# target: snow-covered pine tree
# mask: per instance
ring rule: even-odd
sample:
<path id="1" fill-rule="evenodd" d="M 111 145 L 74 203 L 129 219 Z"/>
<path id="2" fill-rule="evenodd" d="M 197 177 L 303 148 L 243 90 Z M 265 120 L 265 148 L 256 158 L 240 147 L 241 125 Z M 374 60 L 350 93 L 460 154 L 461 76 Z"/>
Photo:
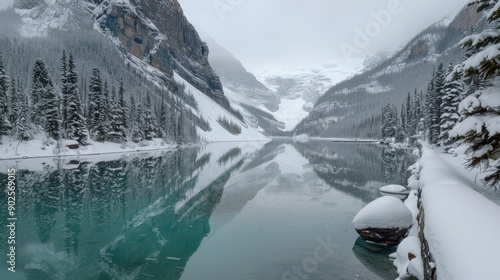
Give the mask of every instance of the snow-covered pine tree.
<path id="1" fill-rule="evenodd" d="M 61 120 L 59 110 L 59 100 L 54 91 L 54 85 L 49 75 L 49 71 L 43 59 L 37 59 L 33 68 L 32 73 L 31 98 L 33 111 L 31 116 L 34 124 L 42 127 L 49 137 L 51 137 L 57 140 L 61 138 Z"/>
<path id="2" fill-rule="evenodd" d="M 45 115 L 45 111 L 44 104 L 46 96 L 46 91 L 51 90 L 53 91 L 53 84 L 49 76 L 49 73 L 45 61 L 41 59 L 37 59 L 33 67 L 32 72 L 32 80 L 30 93 L 31 93 L 32 118 L 33 123 L 41 127 L 45 127 L 45 123 L 47 119 Z"/>
<path id="3" fill-rule="evenodd" d="M 144 140 L 143 127 L 143 119 L 142 115 L 143 111 L 142 109 L 141 100 L 139 99 L 136 106 L 135 98 L 131 94 L 130 117 L 130 137 L 133 142 L 137 143 L 143 140 Z M 140 94 L 139 97 L 140 99 Z"/>
<path id="4" fill-rule="evenodd" d="M 459 71 L 454 71 L 451 69 L 445 83 L 444 90 L 444 94 L 442 98 L 441 111 L 442 111 L 441 120 L 441 125 L 440 144 L 445 146 L 449 146 L 454 143 L 456 139 L 449 136 L 450 130 L 455 126 L 458 121 L 460 117 L 458 111 L 459 104 L 463 100 L 464 96 L 464 90 L 463 85 L 461 79 L 463 74 Z"/>
<path id="5" fill-rule="evenodd" d="M 96 105 L 93 110 L 93 114 L 94 120 L 92 121 L 93 125 L 91 132 L 92 137 L 97 141 L 102 142 L 106 141 L 108 139 L 108 135 L 111 129 L 111 123 L 109 101 L 109 90 L 108 85 L 106 80 L 102 89 L 98 96 L 96 96 Z"/>
<path id="6" fill-rule="evenodd" d="M 69 89 L 67 79 L 67 73 L 68 69 L 66 52 L 64 49 L 60 60 L 61 64 L 60 86 L 61 88 L 61 105 L 62 125 L 62 129 L 64 136 L 68 136 L 66 133 L 68 129 L 68 103 L 70 99 L 72 99 Z"/>
<path id="7" fill-rule="evenodd" d="M 60 126 L 59 101 L 54 92 L 54 85 L 49 75 L 49 71 L 43 59 L 37 59 L 32 71 L 31 94 L 31 103 L 32 111 L 31 118 L 34 124 L 42 128 L 49 136 L 55 139 L 60 139 Z"/>
<path id="8" fill-rule="evenodd" d="M 397 130 L 395 138 L 395 142 L 398 143 L 403 143 L 405 140 L 406 136 L 404 130 L 404 129 L 400 123 L 397 127 Z"/>
<path id="9" fill-rule="evenodd" d="M 414 123 L 414 118 L 412 104 L 411 95 L 409 91 L 407 95 L 405 107 L 406 111 L 405 113 L 407 126 L 406 128 L 406 132 L 407 136 L 412 136 L 415 134 Z"/>
<path id="10" fill-rule="evenodd" d="M 10 84 L 9 109 L 9 121 L 12 125 L 16 120 L 18 116 L 19 108 L 19 99 L 16 79 L 12 77 L 11 80 Z"/>
<path id="11" fill-rule="evenodd" d="M 42 104 L 43 113 L 45 118 L 44 129 L 48 136 L 54 138 L 52 139 L 58 140 L 62 138 L 61 131 L 61 125 L 62 121 L 60 111 L 60 104 L 59 97 L 55 93 L 53 87 L 47 87 L 44 93 Z"/>
<path id="12" fill-rule="evenodd" d="M 101 114 L 103 121 L 103 130 L 106 131 L 106 135 L 108 135 L 111 130 L 111 125 L 112 113 L 111 106 L 110 102 L 111 94 L 115 95 L 115 91 L 113 86 L 111 86 L 111 92 L 107 81 L 107 79 L 104 84 L 104 88 L 102 97 L 101 101 L 102 109 Z M 105 136 L 105 140 L 109 140 L 109 136 Z"/>
<path id="13" fill-rule="evenodd" d="M 425 100 L 424 115 L 426 132 L 425 133 L 429 142 L 433 142 L 431 140 L 430 129 L 429 129 L 432 125 L 433 108 L 432 104 L 433 102 L 434 86 L 434 82 L 436 73 L 434 72 L 433 71 L 433 75 L 427 86 L 427 88 L 425 96 Z"/>
<path id="14" fill-rule="evenodd" d="M 29 112 L 30 112 L 30 108 L 28 102 L 28 97 L 24 93 L 20 93 L 18 97 L 18 103 L 19 111 L 15 122 L 13 128 L 13 134 L 14 138 L 18 140 L 25 141 L 33 139 L 34 124 L 32 123 Z"/>
<path id="15" fill-rule="evenodd" d="M 468 152 L 471 157 L 468 163 L 469 167 L 481 166 L 491 172 L 484 178 L 484 183 L 491 188 L 500 189 L 500 183 L 500 4 L 499 0 L 477 0 L 469 4 L 478 4 L 478 11 L 486 11 L 488 21 L 492 27 L 480 33 L 467 36 L 459 43 L 469 50 L 470 56 L 455 70 L 463 70 L 466 77 L 475 77 L 478 81 L 479 87 L 460 103 L 459 111 L 464 115 L 464 119 L 460 121 L 450 133 L 450 135 L 460 137 L 470 145 Z"/>
<path id="16" fill-rule="evenodd" d="M 184 131 L 186 127 L 185 128 L 185 124 L 184 120 L 185 120 L 184 110 L 180 110 L 179 114 L 178 115 L 178 119 L 176 123 L 177 127 L 176 128 L 176 141 L 177 143 L 182 145 L 186 143 L 187 141 L 187 139 L 185 139 L 185 133 Z"/>
<path id="17" fill-rule="evenodd" d="M 381 117 L 381 131 L 382 139 L 385 139 L 389 137 L 388 134 L 388 121 L 390 117 L 390 104 L 388 104 L 382 108 Z"/>
<path id="18" fill-rule="evenodd" d="M 164 101 L 161 101 L 160 110 L 158 116 L 158 122 L 159 130 L 158 128 L 159 133 L 158 136 L 164 139 L 166 138 L 167 122 L 167 111 L 166 106 Z"/>
<path id="19" fill-rule="evenodd" d="M 102 80 L 100 74 L 100 68 L 96 67 L 92 69 L 92 74 L 89 80 L 89 86 L 88 121 L 87 119 L 88 126 L 91 136 L 95 139 L 94 133 L 97 129 L 99 123 L 100 117 L 100 101 L 103 89 Z"/>
<path id="20" fill-rule="evenodd" d="M 441 115 L 441 107 L 442 99 L 444 88 L 444 84 L 446 75 L 444 71 L 443 63 L 440 63 L 433 75 L 433 77 L 429 84 L 426 96 L 426 127 L 428 130 L 428 140 L 430 144 L 437 144 L 439 140 L 440 135 Z"/>
<path id="21" fill-rule="evenodd" d="M 147 92 L 144 106 L 143 111 L 144 116 L 143 119 L 143 134 L 145 139 L 148 140 L 152 140 L 155 136 L 156 138 L 156 133 L 155 131 L 157 126 L 156 119 L 151 107 L 152 104 L 150 94 L 151 93 Z"/>
<path id="22" fill-rule="evenodd" d="M 129 125 L 129 121 L 128 114 L 129 110 L 128 105 L 125 98 L 125 90 L 122 79 L 120 79 L 120 81 L 118 93 L 118 103 L 120 111 L 118 116 L 119 120 L 118 122 L 120 126 L 120 130 L 123 134 L 126 141 Z"/>
<path id="23" fill-rule="evenodd" d="M 110 130 L 108 138 L 111 141 L 117 143 L 121 143 L 126 141 L 126 134 L 125 127 L 123 122 L 122 111 L 120 103 L 117 99 L 114 87 L 112 87 L 111 95 L 108 97 L 108 101 L 110 109 L 111 114 L 110 115 Z"/>
<path id="24" fill-rule="evenodd" d="M 415 130 L 414 135 L 420 134 L 420 133 L 424 131 L 425 120 L 424 111 L 421 106 L 424 103 L 422 99 L 423 99 L 423 93 L 418 94 L 416 89 L 415 89 L 413 104 L 414 102 L 413 106 L 414 112 L 413 110 L 414 118 L 414 122 L 415 120 L 414 126 Z"/>
<path id="25" fill-rule="evenodd" d="M 172 142 L 176 142 L 177 136 L 177 132 L 176 128 L 177 126 L 177 112 L 175 104 L 175 101 L 173 101 L 169 104 L 170 106 L 170 113 L 169 120 L 167 124 L 167 132 L 166 130 L 167 135 L 166 137 Z"/>
<path id="26" fill-rule="evenodd" d="M 407 112 L 406 108 L 404 104 L 402 104 L 400 114 L 400 121 L 401 127 L 400 127 L 405 135 L 406 135 L 408 131 Z"/>
<path id="27" fill-rule="evenodd" d="M 3 58 L 2 54 L 0 54 L 0 141 L 2 135 L 7 135 L 11 127 L 10 123 L 8 119 L 8 77 L 5 70 Z"/>
<path id="28" fill-rule="evenodd" d="M 388 104 L 384 107 L 383 111 L 383 115 L 382 120 L 383 118 L 382 134 L 383 138 L 392 138 L 396 136 L 397 129 L 398 125 L 398 115 L 397 108 L 393 105 Z"/>
<path id="29" fill-rule="evenodd" d="M 81 99 L 78 88 L 78 76 L 76 72 L 76 66 L 74 62 L 73 54 L 70 53 L 68 62 L 67 66 L 66 77 L 65 77 L 68 94 L 67 101 L 67 106 L 66 110 L 67 114 L 67 118 L 65 121 L 66 133 L 66 137 L 70 139 L 78 141 L 79 144 L 83 145 L 87 145 L 89 140 L 89 135 L 85 124 L 85 120 L 81 104 Z"/>

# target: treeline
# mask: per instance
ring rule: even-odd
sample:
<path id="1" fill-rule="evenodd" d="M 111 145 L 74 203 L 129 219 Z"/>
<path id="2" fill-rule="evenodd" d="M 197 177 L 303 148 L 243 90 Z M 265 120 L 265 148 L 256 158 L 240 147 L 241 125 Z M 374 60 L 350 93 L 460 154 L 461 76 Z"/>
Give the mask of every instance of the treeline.
<path id="1" fill-rule="evenodd" d="M 500 51 L 497 44 L 500 40 L 500 6 L 497 0 L 476 0 L 469 5 L 478 4 L 478 12 L 486 11 L 490 27 L 479 33 L 470 35 L 461 40 L 460 45 L 468 51 L 462 63 L 456 65 L 452 65 L 446 70 L 442 63 L 434 72 L 430 81 L 422 104 L 424 105 L 423 116 L 419 123 L 423 125 L 421 129 L 406 131 L 397 126 L 398 121 L 394 120 L 394 107 L 390 105 L 383 110 L 383 120 L 382 129 L 384 137 L 394 137 L 400 140 L 405 139 L 397 135 L 410 132 L 405 136 L 419 135 L 430 143 L 441 146 L 448 150 L 463 144 L 467 144 L 468 168 L 478 167 L 487 172 L 484 182 L 487 186 L 496 189 L 500 188 L 500 67 Z M 404 123 L 403 114 L 398 123 Z"/>
<path id="2" fill-rule="evenodd" d="M 388 104 L 382 108 L 382 112 L 380 117 L 382 125 L 381 130 L 382 139 L 395 138 L 396 142 L 414 141 L 416 136 L 419 134 L 422 128 L 423 116 L 423 112 L 421 107 L 422 101 L 422 93 L 417 93 L 416 88 L 413 97 L 409 92 L 407 95 L 406 101 L 403 105 L 402 103 L 400 111 L 395 105 Z"/>
<path id="3" fill-rule="evenodd" d="M 122 80 L 109 82 L 102 78 L 99 66 L 93 69 L 83 96 L 80 92 L 79 79 L 73 54 L 70 53 L 68 59 L 64 50 L 60 62 L 59 88 L 55 86 L 44 59 L 37 59 L 32 67 L 29 88 L 24 87 L 23 77 L 14 74 L 8 77 L 3 59 L 0 54 L 0 136 L 7 135 L 19 140 L 31 140 L 38 133 L 44 132 L 49 139 L 59 140 L 64 139 L 76 140 L 80 145 L 87 145 L 92 140 L 102 142 L 107 141 L 122 143 L 128 141 L 139 142 L 156 138 L 161 138 L 170 143 L 192 143 L 200 140 L 196 130 L 196 125 L 207 131 L 211 130 L 208 122 L 194 115 L 190 109 L 184 106 L 182 101 L 177 98 L 157 98 L 153 101 L 150 91 L 127 94 Z M 185 99 L 194 101 L 189 94 L 185 94 Z"/>

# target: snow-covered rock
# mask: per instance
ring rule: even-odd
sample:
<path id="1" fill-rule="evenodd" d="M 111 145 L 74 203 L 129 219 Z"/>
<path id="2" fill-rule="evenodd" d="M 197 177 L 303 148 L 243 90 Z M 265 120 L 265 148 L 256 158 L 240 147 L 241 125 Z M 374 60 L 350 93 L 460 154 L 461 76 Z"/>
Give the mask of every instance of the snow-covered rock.
<path id="1" fill-rule="evenodd" d="M 401 185 L 391 184 L 392 185 L 387 185 L 380 188 L 380 192 L 394 194 L 409 194 L 410 191 L 405 187 Z"/>
<path id="2" fill-rule="evenodd" d="M 412 213 L 405 205 L 402 201 L 397 198 L 390 196 L 385 196 L 375 200 L 363 208 L 355 217 L 353 221 L 354 227 L 360 236 L 366 240 L 381 244 L 392 245 L 398 244 L 407 234 L 409 229 L 413 223 L 413 217 Z"/>
<path id="3" fill-rule="evenodd" d="M 404 204 L 400 199 L 388 196 L 379 198 L 370 203 L 361 210 L 354 218 L 353 222 L 355 229 L 378 228 L 384 229 L 399 228 L 409 228 L 412 224 L 412 213 Z"/>

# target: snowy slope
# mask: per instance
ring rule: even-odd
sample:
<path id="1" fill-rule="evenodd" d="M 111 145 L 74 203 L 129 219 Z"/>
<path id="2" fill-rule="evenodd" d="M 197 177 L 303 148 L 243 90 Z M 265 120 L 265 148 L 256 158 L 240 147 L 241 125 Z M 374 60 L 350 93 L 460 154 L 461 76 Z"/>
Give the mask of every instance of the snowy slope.
<path id="1" fill-rule="evenodd" d="M 208 142 L 233 141 L 268 141 L 269 139 L 256 129 L 242 122 L 225 109 L 186 81 L 178 74 L 174 72 L 174 78 L 177 82 L 186 86 L 186 90 L 192 93 L 198 105 L 200 111 L 198 113 L 209 122 L 212 131 L 208 132 L 199 129 L 199 135 Z M 219 117 L 225 118 L 241 126 L 241 134 L 237 135 L 232 134 L 220 125 L 217 121 Z"/>

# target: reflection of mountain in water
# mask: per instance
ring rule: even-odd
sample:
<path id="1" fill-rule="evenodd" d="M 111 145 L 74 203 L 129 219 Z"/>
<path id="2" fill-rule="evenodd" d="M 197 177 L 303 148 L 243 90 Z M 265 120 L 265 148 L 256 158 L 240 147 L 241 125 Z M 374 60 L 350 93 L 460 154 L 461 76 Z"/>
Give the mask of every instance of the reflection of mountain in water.
<path id="1" fill-rule="evenodd" d="M 35 168 L 36 171 L 18 170 L 18 208 L 19 228 L 33 230 L 24 230 L 17 235 L 20 244 L 18 250 L 23 252 L 18 259 L 18 266 L 27 279 L 179 279 L 187 261 L 210 231 L 209 218 L 222 197 L 224 188 L 232 173 L 240 168 L 251 150 L 238 147 L 216 147 L 212 149 L 188 149 L 165 153 L 158 156 L 144 155 L 94 163 L 86 162 L 70 165 L 59 162 L 57 167 L 44 164 L 45 168 Z M 0 211 L 3 227 L 7 217 L 6 208 Z M 0 174 L 0 183 L 6 186 L 7 174 Z M 1 195 L 5 199 L 3 191 Z"/>
<path id="2" fill-rule="evenodd" d="M 222 234 L 231 233 L 231 228 L 256 207 L 288 199 L 292 211 L 295 205 L 314 205 L 328 208 L 328 213 L 343 201 L 335 201 L 339 196 L 332 188 L 366 203 L 379 196 L 378 187 L 385 181 L 398 182 L 405 167 L 405 155 L 397 151 L 383 149 L 372 145 L 338 144 L 322 141 L 295 143 L 288 141 L 273 141 L 264 145 L 247 143 L 231 144 L 214 144 L 203 147 L 155 154 L 140 154 L 124 157 L 117 155 L 105 160 L 93 157 L 81 158 L 70 163 L 65 159 L 42 159 L 8 163 L 18 166 L 17 214 L 18 218 L 18 273 L 28 279 L 180 279 L 182 274 L 203 275 L 197 268 L 206 262 L 203 245 L 208 246 Z M 0 210 L 0 226 L 6 227 L 7 209 L 3 206 Z M 268 214 L 273 217 L 286 210 L 282 204 Z M 0 185 L 7 185 L 7 175 L 0 173 Z M 0 231 L 0 239 L 7 240 L 7 231 Z M 292 243 L 283 248 L 294 250 L 296 244 Z M 7 170 L 4 162 L 0 162 L 0 170 Z M 351 213 L 345 207 L 336 211 Z M 6 264 L 0 263 L 0 269 L 6 270 Z M 0 199 L 5 199 L 6 192 L 1 192 Z M 221 247 L 213 247 L 214 253 Z M 227 260 L 232 260 L 234 256 L 227 256 Z M 271 271 L 276 268 L 265 266 Z"/>
<path id="3" fill-rule="evenodd" d="M 390 183 L 405 184 L 408 177 L 406 170 L 412 160 L 411 154 L 404 150 L 399 150 L 377 147 L 373 145 L 348 143 L 332 143 L 328 141 L 312 141 L 304 143 L 294 142 L 296 148 L 304 157 L 308 159 L 317 175 L 334 188 L 358 198 L 367 203 L 378 197 L 379 197 L 379 187 Z"/>

